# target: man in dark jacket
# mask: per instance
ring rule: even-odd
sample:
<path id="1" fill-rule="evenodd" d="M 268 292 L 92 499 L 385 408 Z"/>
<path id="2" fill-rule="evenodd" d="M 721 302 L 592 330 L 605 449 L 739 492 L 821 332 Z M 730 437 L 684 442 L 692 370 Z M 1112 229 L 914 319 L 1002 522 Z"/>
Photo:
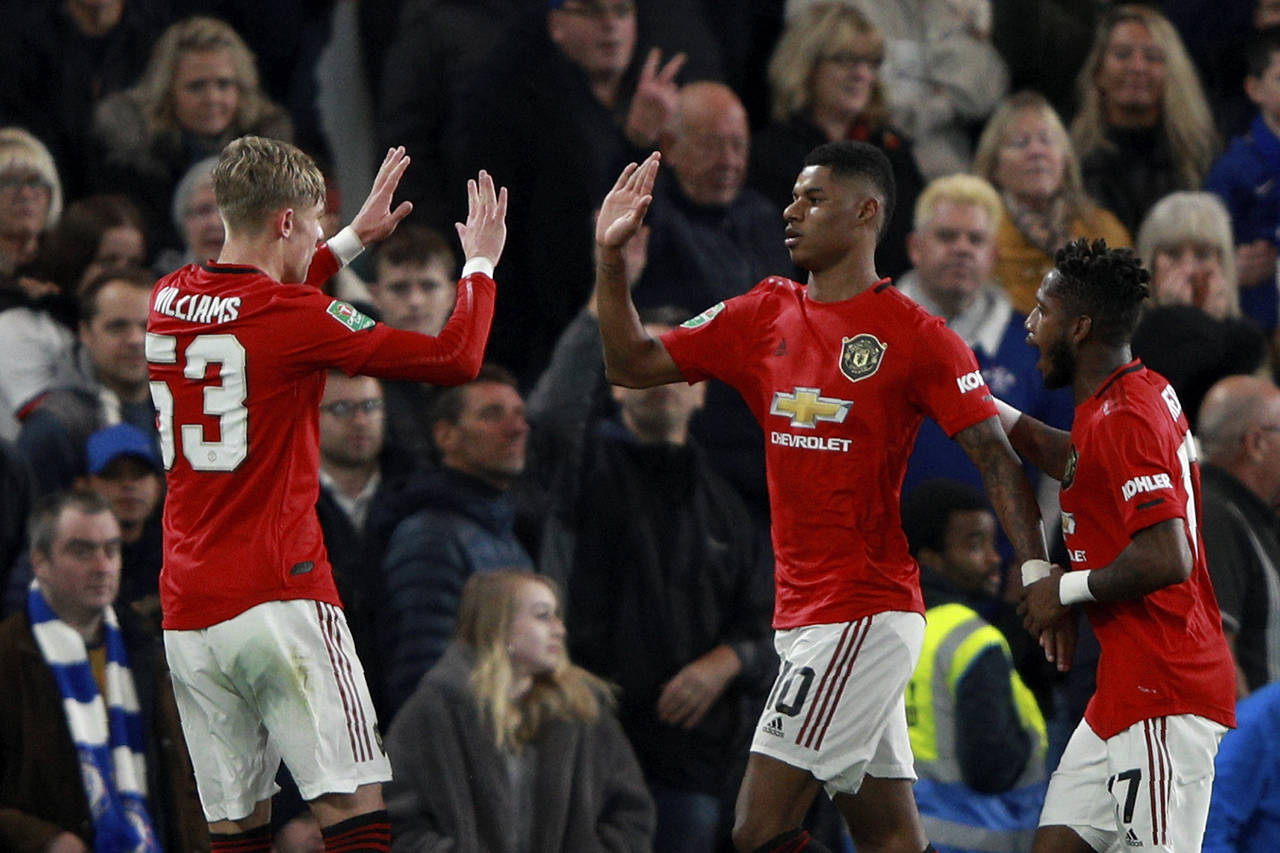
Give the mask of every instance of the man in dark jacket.
<path id="1" fill-rule="evenodd" d="M 674 852 L 711 850 L 728 838 L 727 819 L 742 771 L 750 728 L 760 701 L 777 671 L 771 633 L 772 577 L 764 536 L 738 494 L 715 472 L 689 436 L 690 417 L 702 406 L 705 385 L 670 385 L 644 390 L 613 388 L 618 416 L 603 414 L 607 395 L 596 319 L 586 311 L 567 328 L 530 403 L 539 446 L 556 463 L 547 474 L 554 508 L 543 537 L 541 570 L 558 578 L 566 592 L 566 623 L 572 659 L 621 686 L 619 718 L 634 747 L 659 810 L 655 849 Z M 681 310 L 649 309 L 643 314 L 655 335 L 681 321 Z"/>
<path id="2" fill-rule="evenodd" d="M 515 512 L 507 491 L 524 470 L 529 427 L 514 377 L 499 367 L 485 366 L 475 381 L 441 391 L 434 411 L 431 436 L 440 454 L 440 469 L 407 482 L 398 494 L 390 496 L 387 516 L 369 522 L 376 532 L 391 529 L 382 565 L 385 596 L 380 643 L 384 673 L 384 699 L 388 722 L 425 673 L 439 659 L 452 635 L 462 588 L 472 573 L 497 569 L 533 569 L 532 561 L 514 534 Z"/>

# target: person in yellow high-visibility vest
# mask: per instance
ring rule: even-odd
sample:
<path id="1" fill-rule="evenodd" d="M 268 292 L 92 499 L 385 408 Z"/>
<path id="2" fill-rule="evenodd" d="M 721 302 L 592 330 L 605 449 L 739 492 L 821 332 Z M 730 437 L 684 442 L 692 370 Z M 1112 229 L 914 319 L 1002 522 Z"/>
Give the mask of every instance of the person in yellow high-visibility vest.
<path id="1" fill-rule="evenodd" d="M 907 690 L 906 706 L 916 774 L 915 797 L 926 831 L 940 853 L 1020 853 L 1030 849 L 1046 787 L 1045 756 L 1047 740 L 1045 720 L 1034 697 L 1015 670 L 1008 641 L 983 615 L 998 605 L 1000 557 L 995 549 L 996 520 L 980 492 L 959 481 L 931 480 L 915 488 L 904 501 L 902 519 L 912 552 L 919 563 L 926 610 L 926 629 L 921 657 Z"/>

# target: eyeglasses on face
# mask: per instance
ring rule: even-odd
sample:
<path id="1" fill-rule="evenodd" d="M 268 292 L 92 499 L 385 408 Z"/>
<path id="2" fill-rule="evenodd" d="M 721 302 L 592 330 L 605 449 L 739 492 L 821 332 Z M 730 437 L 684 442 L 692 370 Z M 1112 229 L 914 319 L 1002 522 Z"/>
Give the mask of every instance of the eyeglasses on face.
<path id="1" fill-rule="evenodd" d="M 358 410 L 369 416 L 384 411 L 384 400 L 379 398 L 371 398 L 362 400 L 342 400 L 320 405 L 320 410 L 340 420 L 351 420 Z"/>

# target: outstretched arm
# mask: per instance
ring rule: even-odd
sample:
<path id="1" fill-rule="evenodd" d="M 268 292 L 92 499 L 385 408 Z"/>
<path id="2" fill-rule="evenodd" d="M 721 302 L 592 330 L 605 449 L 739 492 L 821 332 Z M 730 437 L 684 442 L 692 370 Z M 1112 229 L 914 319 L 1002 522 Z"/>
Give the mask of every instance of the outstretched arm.
<path id="1" fill-rule="evenodd" d="M 652 198 L 652 190 L 661 156 L 655 151 L 640 165 L 630 163 L 603 201 L 596 225 L 597 256 L 596 275 L 596 304 L 603 345 L 607 377 L 611 383 L 631 387 L 646 387 L 684 380 L 683 376 L 661 342 L 648 334 L 641 323 L 630 295 L 622 249 L 640 229 Z"/>
<path id="2" fill-rule="evenodd" d="M 1007 434 L 1011 444 L 1018 454 L 1054 479 L 1061 481 L 1065 476 L 1070 454 L 1070 432 L 1050 426 L 996 398 L 1001 426 Z"/>

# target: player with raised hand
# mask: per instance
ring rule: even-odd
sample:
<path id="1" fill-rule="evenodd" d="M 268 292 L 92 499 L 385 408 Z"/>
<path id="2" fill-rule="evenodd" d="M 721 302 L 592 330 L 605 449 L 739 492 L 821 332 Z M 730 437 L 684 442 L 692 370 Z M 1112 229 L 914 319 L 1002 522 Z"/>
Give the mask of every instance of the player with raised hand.
<path id="1" fill-rule="evenodd" d="M 212 178 L 227 237 L 217 262 L 187 266 L 156 282 L 145 344 L 167 478 L 161 593 L 167 657 L 215 853 L 269 850 L 270 802 L 279 761 L 284 760 L 322 828 L 327 850 L 385 851 L 391 838 L 380 787 L 390 774 L 361 667 L 345 623 L 315 510 L 318 488 L 318 412 L 327 370 L 441 384 L 469 382 L 479 370 L 494 308 L 493 271 L 505 245 L 507 196 L 484 171 L 468 184 L 469 218 L 457 226 L 466 259 L 453 314 L 436 338 L 386 327 L 315 287 L 370 243 L 389 235 L 412 208 L 406 201 L 392 209 L 393 194 L 410 161 L 402 147 L 388 151 L 362 208 L 349 226 L 321 245 L 320 222 L 325 196 L 324 180 L 311 158 L 285 142 L 244 136 L 225 147 Z"/>
<path id="2" fill-rule="evenodd" d="M 1045 559 L 1033 492 L 1003 432 L 975 358 L 961 339 L 874 272 L 874 249 L 893 211 L 894 187 L 891 168 L 879 149 L 857 142 L 837 142 L 811 151 L 783 216 L 791 259 L 809 272 L 807 286 L 778 276 L 767 278 L 747 293 L 715 305 L 671 332 L 652 338 L 640 323 L 627 287 L 622 247 L 642 225 L 659 165 L 658 154 L 625 169 L 603 203 L 597 222 L 597 306 L 609 378 L 616 384 L 635 387 L 717 378 L 737 388 L 764 429 L 775 560 L 775 627 L 781 670 L 758 723 L 737 805 L 733 842 L 741 851 L 823 851 L 801 828 L 801 820 L 824 786 L 842 813 L 859 850 L 917 853 L 929 847 L 912 796 L 914 773 L 903 696 L 924 642 L 923 604 L 916 565 L 910 554 L 899 516 L 900 488 L 918 427 L 925 416 L 933 417 L 960 443 L 982 474 L 987 491 L 1021 560 Z"/>

